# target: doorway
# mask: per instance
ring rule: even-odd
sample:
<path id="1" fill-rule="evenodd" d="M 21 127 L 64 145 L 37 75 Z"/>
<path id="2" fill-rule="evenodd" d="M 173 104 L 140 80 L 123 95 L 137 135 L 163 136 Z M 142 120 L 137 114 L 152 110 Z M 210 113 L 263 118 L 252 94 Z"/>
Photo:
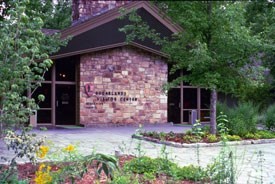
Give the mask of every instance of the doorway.
<path id="1" fill-rule="evenodd" d="M 198 119 L 200 119 L 201 123 L 208 123 L 210 120 L 210 91 L 205 89 L 191 86 L 183 85 L 179 86 L 181 87 L 176 88 L 172 88 L 168 93 L 168 121 L 177 124 L 193 124 L 197 118 Z M 196 119 L 194 119 L 195 116 Z"/>
<path id="2" fill-rule="evenodd" d="M 40 107 L 37 112 L 37 121 L 38 125 L 76 125 L 78 121 L 77 117 L 79 113 L 77 106 L 79 98 L 77 95 L 76 89 L 78 77 L 79 57 L 77 56 L 54 60 L 54 64 L 50 70 L 45 73 L 44 77 L 46 81 L 42 81 L 42 85 L 34 91 L 32 95 L 30 94 L 33 98 L 37 99 L 39 94 L 43 94 L 45 97 L 45 101 L 39 103 Z"/>
<path id="3" fill-rule="evenodd" d="M 169 122 L 177 123 L 177 124 L 181 123 L 181 115 L 180 117 L 181 109 L 181 103 L 180 99 L 181 89 L 179 88 L 174 88 L 170 90 L 169 89 L 168 96 L 168 118 Z"/>
<path id="4" fill-rule="evenodd" d="M 75 85 L 57 84 L 56 87 L 56 106 L 55 110 L 56 116 L 56 125 L 73 125 L 75 124 L 76 114 L 76 97 L 75 90 L 76 92 Z"/>

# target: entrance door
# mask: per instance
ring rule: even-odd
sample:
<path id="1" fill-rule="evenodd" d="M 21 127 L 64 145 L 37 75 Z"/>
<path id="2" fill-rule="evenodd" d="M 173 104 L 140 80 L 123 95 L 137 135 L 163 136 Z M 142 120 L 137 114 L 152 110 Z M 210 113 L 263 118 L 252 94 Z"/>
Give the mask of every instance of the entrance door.
<path id="1" fill-rule="evenodd" d="M 183 107 L 182 105 L 183 111 L 183 123 L 186 124 L 192 124 L 192 122 L 191 117 L 192 117 L 190 112 L 193 110 L 199 111 L 198 110 L 198 100 L 199 92 L 198 94 L 199 89 L 198 88 L 188 87 L 189 88 L 183 87 L 183 97 L 182 95 L 183 101 Z M 197 118 L 199 118 L 198 116 Z"/>
<path id="2" fill-rule="evenodd" d="M 180 96 L 181 92 L 181 89 L 179 88 L 174 88 L 170 90 L 169 89 L 168 96 L 168 121 L 170 122 L 177 123 L 181 123 L 181 103 L 180 105 L 181 100 Z"/>
<path id="3" fill-rule="evenodd" d="M 75 85 L 61 84 L 57 84 L 56 87 L 56 125 L 74 125 L 76 121 L 76 111 L 75 107 L 76 103 L 76 98 Z"/>

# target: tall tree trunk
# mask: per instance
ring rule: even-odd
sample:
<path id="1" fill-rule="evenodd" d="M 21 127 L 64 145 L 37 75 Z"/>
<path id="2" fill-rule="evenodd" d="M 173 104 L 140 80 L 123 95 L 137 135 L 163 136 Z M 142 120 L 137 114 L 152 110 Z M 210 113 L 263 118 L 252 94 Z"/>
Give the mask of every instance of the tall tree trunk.
<path id="1" fill-rule="evenodd" d="M 214 89 L 211 91 L 211 95 L 210 110 L 210 130 L 211 134 L 215 134 L 217 133 L 216 126 L 217 128 L 216 123 L 216 109 L 217 97 L 217 93 L 216 89 Z"/>

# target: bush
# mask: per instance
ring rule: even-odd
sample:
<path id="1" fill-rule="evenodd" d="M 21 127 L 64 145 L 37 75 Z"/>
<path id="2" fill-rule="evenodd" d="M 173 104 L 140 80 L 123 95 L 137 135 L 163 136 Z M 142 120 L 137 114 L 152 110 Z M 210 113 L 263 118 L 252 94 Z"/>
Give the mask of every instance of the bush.
<path id="1" fill-rule="evenodd" d="M 134 176 L 130 174 L 124 173 L 115 173 L 115 175 L 112 181 L 111 180 L 111 184 L 137 184 L 139 183 L 137 178 Z"/>
<path id="2" fill-rule="evenodd" d="M 207 134 L 207 138 L 206 136 L 208 142 L 210 143 L 217 142 L 220 140 L 215 136 L 217 135 L 210 134 L 208 136 Z"/>
<path id="3" fill-rule="evenodd" d="M 205 173 L 202 168 L 197 166 L 189 165 L 190 166 L 185 166 L 181 168 L 177 168 L 177 170 L 175 172 L 175 176 L 177 180 L 187 180 L 196 181 L 200 181 L 204 178 L 205 174 Z"/>
<path id="4" fill-rule="evenodd" d="M 183 138 L 183 140 L 187 142 L 188 143 L 196 143 L 201 141 L 202 139 L 202 137 L 194 135 L 184 135 Z"/>
<path id="5" fill-rule="evenodd" d="M 166 159 L 162 158 L 159 158 L 153 159 L 145 156 L 143 157 L 133 159 L 129 162 L 125 164 L 124 169 L 125 172 L 129 171 L 133 173 L 141 174 L 148 173 L 154 174 L 159 173 L 164 173 L 170 176 L 174 174 L 171 173 L 171 168 L 174 168 L 178 166 L 174 163 Z"/>
<path id="6" fill-rule="evenodd" d="M 240 141 L 241 139 L 241 137 L 237 135 L 227 135 L 226 138 L 230 141 Z"/>
<path id="7" fill-rule="evenodd" d="M 230 108 L 224 103 L 218 102 L 216 106 L 216 114 L 217 118 L 220 114 L 222 111 L 222 113 L 227 115 L 228 113 L 229 115 L 229 110 Z"/>
<path id="8" fill-rule="evenodd" d="M 157 158 L 153 160 L 156 162 L 156 163 L 158 167 L 158 170 L 157 168 L 158 173 L 164 173 L 170 176 L 172 175 L 171 170 L 171 168 L 173 168 L 177 167 L 177 165 L 169 160 L 167 159 L 161 158 Z"/>
<path id="9" fill-rule="evenodd" d="M 274 104 L 270 106 L 269 106 L 266 112 L 265 120 L 265 124 L 268 129 L 270 130 L 274 130 L 275 128 L 275 104 Z"/>
<path id="10" fill-rule="evenodd" d="M 251 133 L 249 133 L 245 135 L 244 138 L 247 139 L 259 139 L 260 137 L 260 135 L 256 133 L 255 134 Z"/>
<path id="11" fill-rule="evenodd" d="M 258 113 L 258 108 L 251 103 L 240 103 L 237 107 L 230 109 L 228 113 L 228 119 L 229 121 L 227 125 L 226 125 L 229 129 L 229 133 L 233 135 L 237 135 L 242 137 L 249 133 L 255 133 L 257 129 L 256 127 L 257 123 Z"/>
<path id="12" fill-rule="evenodd" d="M 183 167 L 179 167 L 174 163 L 166 159 L 162 158 L 158 158 L 154 159 L 144 156 L 145 157 L 141 157 L 133 159 L 124 165 L 123 170 L 125 173 L 132 174 L 130 173 L 139 174 L 143 174 L 143 179 L 147 180 L 146 181 L 150 180 L 154 180 L 157 175 L 158 174 L 162 174 L 162 173 L 173 178 L 177 180 L 184 180 L 201 181 L 205 176 L 205 171 L 200 167 L 191 165 Z M 120 176 L 120 181 L 121 179 L 120 183 L 124 183 L 122 181 L 126 180 L 127 176 Z"/>
<path id="13" fill-rule="evenodd" d="M 131 161 L 125 164 L 124 169 L 126 171 L 128 171 L 139 174 L 148 173 L 156 173 L 158 170 L 158 166 L 157 162 L 154 159 L 144 156 L 143 157 L 137 158 L 132 159 Z"/>
<path id="14" fill-rule="evenodd" d="M 270 139 L 275 138 L 275 134 L 271 132 L 262 130 L 263 131 L 258 131 L 257 134 L 260 138 L 265 139 Z"/>

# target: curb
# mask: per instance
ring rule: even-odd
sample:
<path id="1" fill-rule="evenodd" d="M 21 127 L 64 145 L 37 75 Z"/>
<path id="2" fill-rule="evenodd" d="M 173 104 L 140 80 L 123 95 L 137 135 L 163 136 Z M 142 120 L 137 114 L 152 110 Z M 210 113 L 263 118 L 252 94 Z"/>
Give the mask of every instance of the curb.
<path id="1" fill-rule="evenodd" d="M 191 144 L 183 143 L 179 143 L 167 141 L 164 141 L 152 138 L 145 137 L 138 135 L 134 134 L 133 133 L 132 138 L 142 140 L 159 144 L 161 144 L 178 148 L 188 148 L 207 147 L 214 147 L 223 146 L 223 144 L 222 142 L 212 143 L 189 143 Z M 238 145 L 247 145 L 258 144 L 262 144 L 275 143 L 275 139 L 260 139 L 258 140 L 251 140 L 233 141 L 229 141 L 228 140 L 227 145 L 231 146 Z"/>

